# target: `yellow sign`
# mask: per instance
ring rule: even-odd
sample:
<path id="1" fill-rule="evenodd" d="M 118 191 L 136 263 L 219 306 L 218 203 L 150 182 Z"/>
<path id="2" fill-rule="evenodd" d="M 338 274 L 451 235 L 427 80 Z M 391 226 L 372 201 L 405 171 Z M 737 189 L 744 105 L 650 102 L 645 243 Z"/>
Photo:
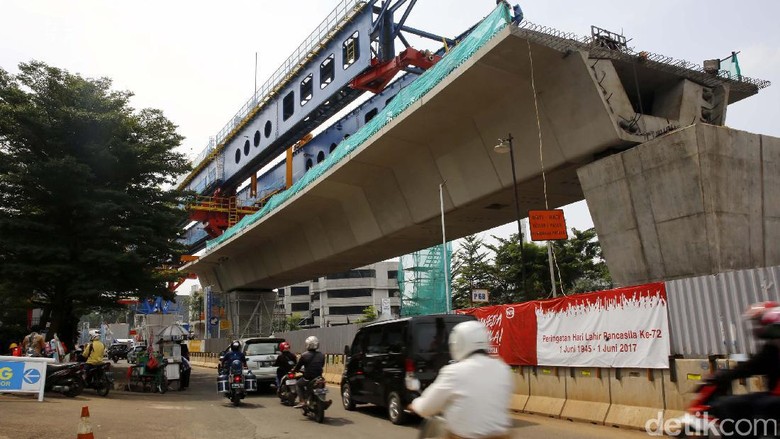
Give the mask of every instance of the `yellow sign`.
<path id="1" fill-rule="evenodd" d="M 0 380 L 10 380 L 13 376 L 13 372 L 11 368 L 9 367 L 2 367 L 4 368 L 0 368 Z"/>
<path id="2" fill-rule="evenodd" d="M 190 352 L 202 352 L 202 340 L 191 340 L 187 343 L 189 343 L 189 348 Z"/>
<path id="3" fill-rule="evenodd" d="M 226 330 L 231 329 L 231 322 L 228 320 L 223 320 L 225 319 L 221 320 L 220 321 L 220 329 L 222 330 Z"/>

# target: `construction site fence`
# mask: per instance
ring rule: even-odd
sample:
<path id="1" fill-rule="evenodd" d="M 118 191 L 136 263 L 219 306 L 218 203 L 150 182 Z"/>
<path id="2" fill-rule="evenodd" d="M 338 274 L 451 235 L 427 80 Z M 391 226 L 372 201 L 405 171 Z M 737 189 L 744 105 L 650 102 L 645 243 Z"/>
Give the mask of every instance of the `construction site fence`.
<path id="1" fill-rule="evenodd" d="M 301 352 L 306 350 L 305 343 L 305 339 L 310 336 L 316 336 L 320 343 L 319 351 L 330 354 L 343 354 L 345 345 L 351 345 L 355 335 L 359 328 L 364 324 L 350 324 L 330 327 L 281 332 L 275 334 L 276 337 L 284 338 L 290 345 L 293 352 Z"/>

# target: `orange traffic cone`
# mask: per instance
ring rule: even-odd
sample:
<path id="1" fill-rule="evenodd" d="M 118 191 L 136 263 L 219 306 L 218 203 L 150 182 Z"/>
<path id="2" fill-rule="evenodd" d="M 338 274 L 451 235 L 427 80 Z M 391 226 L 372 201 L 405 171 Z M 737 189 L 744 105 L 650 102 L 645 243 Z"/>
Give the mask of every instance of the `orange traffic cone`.
<path id="1" fill-rule="evenodd" d="M 88 406 L 82 407 L 81 418 L 78 426 L 77 435 L 77 439 L 94 439 L 91 423 L 89 419 L 89 411 Z"/>

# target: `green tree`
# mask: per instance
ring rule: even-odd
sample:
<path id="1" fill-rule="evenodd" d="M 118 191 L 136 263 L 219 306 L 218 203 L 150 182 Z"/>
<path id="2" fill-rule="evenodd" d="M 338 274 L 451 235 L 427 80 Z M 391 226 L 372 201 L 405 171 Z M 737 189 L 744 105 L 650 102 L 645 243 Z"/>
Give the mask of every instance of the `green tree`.
<path id="1" fill-rule="evenodd" d="M 205 312 L 204 305 L 203 290 L 199 288 L 192 293 L 190 297 L 189 304 L 189 311 L 190 321 L 194 321 L 201 320 L 201 314 Z"/>
<path id="2" fill-rule="evenodd" d="M 547 248 L 533 243 L 524 243 L 522 258 L 525 268 L 525 282 L 523 279 L 520 261 L 520 244 L 515 233 L 508 239 L 492 237 L 498 241 L 498 245 L 486 245 L 494 254 L 494 262 L 492 268 L 492 276 L 494 280 L 491 290 L 491 303 L 513 303 L 545 298 L 551 286 L 547 264 Z"/>
<path id="3" fill-rule="evenodd" d="M 472 307 L 471 294 L 475 288 L 490 288 L 493 283 L 492 271 L 488 258 L 488 253 L 484 251 L 484 241 L 477 235 L 469 235 L 463 239 L 459 248 L 453 255 L 452 281 L 453 309 Z"/>
<path id="4" fill-rule="evenodd" d="M 297 313 L 293 313 L 286 318 L 285 327 L 286 325 L 285 331 L 295 331 L 300 329 L 300 324 L 302 320 L 301 315 Z"/>
<path id="5" fill-rule="evenodd" d="M 120 297 L 162 295 L 172 299 L 165 282 L 174 280 L 178 273 L 160 268 L 175 264 L 184 249 L 176 242 L 185 216 L 182 194 L 172 189 L 176 177 L 189 169 L 184 156 L 174 151 L 182 140 L 175 127 L 158 109 L 135 110 L 129 106 L 130 92 L 112 90 L 109 78 L 89 79 L 37 61 L 19 64 L 19 73 L 13 76 L 0 68 L 0 283 L 0 293 L 16 295 L 29 301 L 31 306 L 44 308 L 43 322 L 51 324 L 49 335 L 55 332 L 71 346 L 79 317 L 94 309 L 117 306 L 115 301 Z"/>
<path id="6" fill-rule="evenodd" d="M 494 273 L 494 281 L 491 291 L 491 302 L 507 303 L 549 298 L 552 290 L 547 246 L 533 243 L 525 243 L 523 247 L 526 279 L 524 289 L 521 278 L 519 248 L 515 234 L 509 239 L 493 237 L 499 241 L 498 245 L 487 245 L 495 254 L 493 267 Z M 572 229 L 573 236 L 567 240 L 553 242 L 553 249 L 556 259 L 555 269 L 558 291 L 566 294 L 600 290 L 611 288 L 612 282 L 606 265 L 602 257 L 601 249 L 594 228 L 583 231 Z"/>
<path id="7" fill-rule="evenodd" d="M 594 227 L 583 231 L 571 228 L 573 236 L 567 240 L 554 242 L 553 247 L 561 274 L 556 279 L 560 291 L 562 279 L 563 291 L 567 293 L 576 293 L 608 289 L 613 286 L 610 274 L 603 258 L 601 249 Z"/>
<path id="8" fill-rule="evenodd" d="M 376 308 L 373 306 L 369 306 L 364 308 L 362 312 L 362 316 L 355 323 L 367 323 L 376 320 L 378 316 Z"/>

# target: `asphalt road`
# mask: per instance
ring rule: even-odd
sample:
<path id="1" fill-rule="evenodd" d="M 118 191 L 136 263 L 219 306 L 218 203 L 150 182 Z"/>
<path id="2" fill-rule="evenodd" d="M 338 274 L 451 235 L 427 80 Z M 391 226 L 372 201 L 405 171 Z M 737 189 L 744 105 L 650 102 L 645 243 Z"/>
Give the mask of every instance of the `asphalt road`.
<path id="1" fill-rule="evenodd" d="M 384 410 L 373 406 L 359 407 L 355 412 L 346 412 L 341 405 L 337 389 L 332 386 L 330 395 L 334 402 L 328 410 L 323 425 L 303 416 L 300 410 L 281 405 L 274 393 L 267 393 L 248 396 L 240 407 L 233 407 L 228 400 L 216 392 L 215 369 L 195 368 L 191 380 L 191 387 L 184 391 L 171 390 L 165 394 L 112 391 L 107 398 L 100 398 L 90 388 L 77 398 L 67 398 L 58 394 L 47 394 L 44 401 L 39 403 L 33 395 L 0 395 L 0 439 L 75 438 L 82 406 L 89 406 L 91 424 L 96 439 L 151 439 L 155 438 L 176 439 L 198 439 L 287 438 L 302 439 L 317 438 L 362 439 L 366 438 L 413 439 L 417 437 L 421 423 L 418 419 L 404 426 L 395 426 L 386 419 Z M 515 419 L 514 438 L 601 438 L 648 437 L 644 433 L 528 415 L 520 415 Z M 123 361 L 115 369 L 117 382 L 125 382 Z"/>

